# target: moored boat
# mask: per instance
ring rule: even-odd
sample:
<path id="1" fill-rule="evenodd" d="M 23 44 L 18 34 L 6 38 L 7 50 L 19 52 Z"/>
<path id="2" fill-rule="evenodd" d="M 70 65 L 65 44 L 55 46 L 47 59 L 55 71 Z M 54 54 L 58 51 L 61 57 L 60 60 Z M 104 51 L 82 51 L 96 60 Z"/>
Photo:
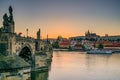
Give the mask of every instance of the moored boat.
<path id="1" fill-rule="evenodd" d="M 88 54 L 112 54 L 112 51 L 110 50 L 99 49 L 95 49 L 93 50 L 87 51 Z"/>

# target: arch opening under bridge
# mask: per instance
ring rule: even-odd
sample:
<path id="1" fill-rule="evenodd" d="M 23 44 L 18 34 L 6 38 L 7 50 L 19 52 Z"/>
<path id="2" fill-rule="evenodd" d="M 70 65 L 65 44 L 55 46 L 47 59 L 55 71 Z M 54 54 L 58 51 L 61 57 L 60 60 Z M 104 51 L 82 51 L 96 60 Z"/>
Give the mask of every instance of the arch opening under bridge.
<path id="1" fill-rule="evenodd" d="M 32 64 L 33 61 L 32 57 L 32 53 L 31 49 L 27 46 L 26 46 L 22 48 L 19 54 L 20 57 L 24 59 L 24 60 L 30 64 Z"/>

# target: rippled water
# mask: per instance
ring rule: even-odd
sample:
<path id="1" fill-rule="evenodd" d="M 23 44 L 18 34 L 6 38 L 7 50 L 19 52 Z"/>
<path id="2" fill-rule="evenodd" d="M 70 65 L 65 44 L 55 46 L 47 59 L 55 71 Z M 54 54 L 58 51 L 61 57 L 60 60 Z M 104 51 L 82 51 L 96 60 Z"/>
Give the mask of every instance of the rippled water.
<path id="1" fill-rule="evenodd" d="M 105 55 L 105 54 L 100 55 L 94 54 L 87 54 L 84 52 L 61 52 L 57 51 L 59 52 L 53 52 L 53 60 L 51 64 L 51 68 L 49 72 L 37 73 L 36 72 L 35 79 L 36 80 L 120 80 L 120 54 Z"/>

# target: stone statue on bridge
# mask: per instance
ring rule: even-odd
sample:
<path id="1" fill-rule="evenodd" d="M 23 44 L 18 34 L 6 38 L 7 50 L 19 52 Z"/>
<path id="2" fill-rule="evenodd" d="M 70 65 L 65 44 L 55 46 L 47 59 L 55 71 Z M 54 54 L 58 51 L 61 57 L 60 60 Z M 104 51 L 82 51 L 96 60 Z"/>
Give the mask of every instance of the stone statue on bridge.
<path id="1" fill-rule="evenodd" d="M 9 14 L 10 14 L 8 18 L 8 15 L 5 13 L 3 16 L 3 26 L 0 30 L 2 32 L 7 32 L 14 33 L 14 23 L 13 14 L 13 10 L 11 6 L 9 8 Z"/>
<path id="2" fill-rule="evenodd" d="M 9 8 L 9 14 L 10 14 L 9 18 L 9 22 L 14 24 L 13 14 L 13 10 L 11 6 Z"/>
<path id="3" fill-rule="evenodd" d="M 37 39 L 40 40 L 40 28 L 39 31 L 37 33 Z"/>
<path id="4" fill-rule="evenodd" d="M 8 32 L 9 20 L 8 15 L 5 13 L 3 16 L 3 23 L 4 31 L 7 32 Z"/>

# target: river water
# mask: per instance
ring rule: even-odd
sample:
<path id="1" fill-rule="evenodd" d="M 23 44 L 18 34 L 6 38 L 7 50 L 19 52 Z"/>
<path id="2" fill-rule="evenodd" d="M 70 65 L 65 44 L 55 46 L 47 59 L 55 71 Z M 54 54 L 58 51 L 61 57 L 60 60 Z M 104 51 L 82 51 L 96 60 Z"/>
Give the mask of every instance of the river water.
<path id="1" fill-rule="evenodd" d="M 119 52 L 118 54 L 107 55 L 103 54 L 100 55 L 96 54 L 87 54 L 84 52 L 70 52 L 64 51 L 66 52 L 57 51 L 55 52 L 54 50 L 53 55 L 53 60 L 51 64 L 49 72 L 35 73 L 31 76 L 34 76 L 34 80 L 120 80 L 120 56 Z"/>

